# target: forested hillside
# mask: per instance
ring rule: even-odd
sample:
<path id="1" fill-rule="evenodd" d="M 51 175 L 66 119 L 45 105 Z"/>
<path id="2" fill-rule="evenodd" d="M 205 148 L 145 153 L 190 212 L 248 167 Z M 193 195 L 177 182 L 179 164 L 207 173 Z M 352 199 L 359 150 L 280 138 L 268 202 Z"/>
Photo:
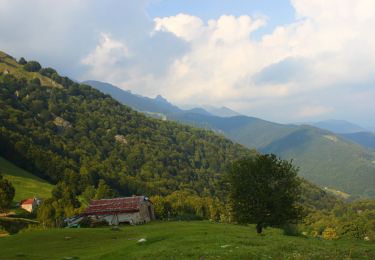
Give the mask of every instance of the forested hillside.
<path id="1" fill-rule="evenodd" d="M 123 195 L 140 194 L 140 193 L 165 195 L 180 189 L 189 190 L 197 194 L 214 195 L 218 181 L 231 161 L 254 152 L 208 131 L 201 130 L 171 122 L 167 122 L 151 119 L 119 103 L 110 97 L 88 86 L 75 83 L 67 78 L 61 77 L 52 68 L 41 69 L 40 73 L 27 71 L 11 57 L 1 54 L 0 97 L 0 154 L 23 168 L 53 183 L 64 181 L 77 195 L 90 185 L 97 186 L 100 178 Z M 54 84 L 48 84 L 48 78 Z"/>
<path id="2" fill-rule="evenodd" d="M 162 112 L 169 119 L 207 129 L 211 129 L 220 134 L 251 149 L 256 149 L 265 153 L 274 153 L 284 159 L 293 159 L 295 164 L 300 167 L 300 176 L 320 185 L 351 194 L 352 198 L 361 197 L 375 197 L 375 153 L 359 145 L 345 139 L 338 135 L 331 132 L 307 125 L 289 125 L 279 124 L 253 117 L 243 116 L 236 116 L 225 118 L 212 115 L 198 110 L 180 110 L 166 101 L 161 106 L 152 99 L 142 97 L 101 82 L 88 81 L 88 83 L 101 90 L 112 95 L 118 101 L 142 111 L 143 100 L 151 102 L 154 110 L 148 112 Z M 134 100 L 141 101 L 134 105 Z M 167 109 L 165 104 L 169 104 Z"/>

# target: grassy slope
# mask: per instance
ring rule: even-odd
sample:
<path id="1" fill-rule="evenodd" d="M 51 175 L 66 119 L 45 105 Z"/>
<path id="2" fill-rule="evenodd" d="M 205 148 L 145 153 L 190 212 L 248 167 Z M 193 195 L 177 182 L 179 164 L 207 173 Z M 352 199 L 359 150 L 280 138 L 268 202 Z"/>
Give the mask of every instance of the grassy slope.
<path id="1" fill-rule="evenodd" d="M 132 227 L 130 226 L 122 227 L 120 231 L 113 231 L 108 228 L 92 229 L 58 229 L 23 233 L 12 236 L 0 238 L 1 257 L 5 259 L 13 259 L 21 257 L 29 259 L 61 259 L 67 257 L 73 257 L 81 259 L 200 259 L 200 256 L 204 259 L 294 259 L 375 259 L 375 247 L 373 242 L 351 241 L 326 241 L 296 237 L 284 236 L 279 229 L 267 229 L 264 236 L 257 235 L 253 227 L 248 227 L 225 224 L 217 224 L 205 222 L 177 222 L 161 223 L 156 222 L 144 225 Z M 147 242 L 141 245 L 136 242 L 141 238 L 146 238 Z"/>
<path id="2" fill-rule="evenodd" d="M 16 77 L 25 78 L 28 80 L 30 80 L 34 78 L 39 78 L 42 84 L 42 85 L 46 86 L 57 87 L 62 87 L 62 86 L 49 78 L 42 75 L 36 72 L 28 72 L 24 70 L 22 65 L 18 64 L 13 58 L 3 52 L 0 51 L 0 60 L 3 62 L 0 62 L 0 72 L 2 73 L 5 71 L 7 71 Z"/>
<path id="3" fill-rule="evenodd" d="M 35 196 L 39 197 L 44 198 L 50 197 L 52 188 L 53 186 L 45 181 L 34 175 L 18 167 L 1 157 L 0 158 L 0 171 L 6 179 L 11 181 L 16 190 L 16 194 L 14 200 L 17 201 Z"/>

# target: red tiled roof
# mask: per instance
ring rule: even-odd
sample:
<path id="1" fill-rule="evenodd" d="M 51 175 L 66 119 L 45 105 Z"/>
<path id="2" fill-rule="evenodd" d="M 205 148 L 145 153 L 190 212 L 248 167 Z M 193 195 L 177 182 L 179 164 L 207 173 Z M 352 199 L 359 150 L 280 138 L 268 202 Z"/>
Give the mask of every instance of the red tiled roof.
<path id="1" fill-rule="evenodd" d="M 85 210 L 84 215 L 101 215 L 117 213 L 125 213 L 138 212 L 140 208 L 141 203 L 146 198 L 143 196 L 132 196 L 134 197 L 117 198 L 113 199 L 91 200 L 89 207 Z"/>
<path id="2" fill-rule="evenodd" d="M 20 202 L 22 203 L 19 204 L 24 205 L 29 204 L 33 204 L 34 200 L 33 198 L 29 198 L 31 199 L 26 199 Z"/>

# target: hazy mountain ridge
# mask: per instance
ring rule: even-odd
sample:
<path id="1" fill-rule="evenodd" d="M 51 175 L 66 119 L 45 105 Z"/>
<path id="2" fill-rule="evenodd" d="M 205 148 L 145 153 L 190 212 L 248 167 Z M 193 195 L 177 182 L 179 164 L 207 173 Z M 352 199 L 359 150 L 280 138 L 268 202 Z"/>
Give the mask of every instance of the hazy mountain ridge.
<path id="1" fill-rule="evenodd" d="M 219 107 L 209 106 L 203 106 L 203 110 L 204 109 L 210 113 L 212 115 L 222 117 L 226 117 L 241 116 L 241 114 L 227 107 L 223 106 Z"/>
<path id="2" fill-rule="evenodd" d="M 356 143 L 368 148 L 368 149 L 375 150 L 375 134 L 371 132 L 358 132 L 354 133 L 340 134 L 342 137 L 350 140 Z"/>
<path id="3" fill-rule="evenodd" d="M 340 120 L 330 119 L 331 120 L 319 121 L 321 122 L 310 123 L 310 125 L 323 129 L 330 131 L 337 134 L 344 134 L 362 132 L 366 131 L 366 129 L 361 126 L 358 125 L 344 120 Z"/>

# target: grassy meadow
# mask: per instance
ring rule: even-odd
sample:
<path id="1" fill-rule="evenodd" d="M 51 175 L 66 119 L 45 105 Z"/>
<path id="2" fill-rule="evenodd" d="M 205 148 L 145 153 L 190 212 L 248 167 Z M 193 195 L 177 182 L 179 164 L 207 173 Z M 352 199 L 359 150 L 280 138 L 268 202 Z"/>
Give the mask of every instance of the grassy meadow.
<path id="1" fill-rule="evenodd" d="M 11 181 L 16 191 L 14 201 L 19 201 L 26 198 L 34 197 L 34 196 L 42 198 L 47 198 L 51 196 L 51 191 L 54 186 L 38 177 L 16 166 L 0 156 L 0 172 L 2 173 L 3 177 Z"/>
<path id="2" fill-rule="evenodd" d="M 6 237 L 0 238 L 1 259 L 375 259 L 375 243 L 363 241 L 347 241 L 343 240 L 329 241 L 312 238 L 284 236 L 282 230 L 270 228 L 266 229 L 263 235 L 257 235 L 253 226 L 242 226 L 230 224 L 220 224 L 203 221 L 194 221 L 188 222 L 182 221 L 180 222 L 155 222 L 138 226 L 121 226 L 119 231 L 112 230 L 108 227 L 102 228 L 72 229 L 55 229 L 26 232 Z M 137 242 L 140 238 L 145 238 L 147 242 L 141 243 Z"/>

